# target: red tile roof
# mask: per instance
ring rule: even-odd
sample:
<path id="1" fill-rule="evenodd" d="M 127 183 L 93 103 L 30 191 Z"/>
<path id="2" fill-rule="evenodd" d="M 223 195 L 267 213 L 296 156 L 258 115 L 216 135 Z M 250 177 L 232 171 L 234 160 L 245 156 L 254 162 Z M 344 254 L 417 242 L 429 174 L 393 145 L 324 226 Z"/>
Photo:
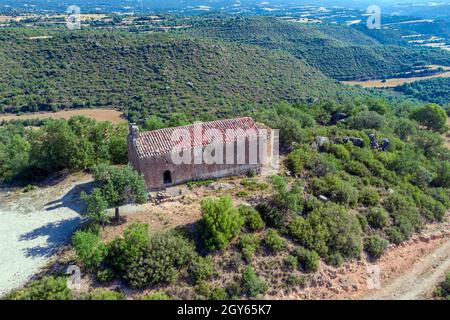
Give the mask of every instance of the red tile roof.
<path id="1" fill-rule="evenodd" d="M 212 140 L 205 134 L 208 130 L 215 129 L 219 131 L 221 141 L 218 143 L 223 143 L 253 136 L 258 136 L 260 132 L 256 124 L 252 118 L 245 117 L 241 118 L 214 121 L 195 124 L 186 126 L 167 128 L 145 132 L 139 134 L 136 140 L 136 150 L 140 158 L 150 157 L 170 153 L 175 150 L 179 150 L 187 148 L 192 148 L 209 145 Z M 226 134 L 227 130 L 236 130 L 233 138 Z M 192 139 L 182 139 L 181 136 L 185 137 L 188 133 Z"/>

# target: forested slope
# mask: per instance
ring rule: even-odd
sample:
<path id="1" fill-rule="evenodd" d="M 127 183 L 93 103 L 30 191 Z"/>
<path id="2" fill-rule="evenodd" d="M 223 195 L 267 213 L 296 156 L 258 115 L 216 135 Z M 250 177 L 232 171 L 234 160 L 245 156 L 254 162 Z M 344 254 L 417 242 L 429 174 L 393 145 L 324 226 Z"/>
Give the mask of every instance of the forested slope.
<path id="1" fill-rule="evenodd" d="M 440 104 L 444 106 L 450 104 L 450 78 L 435 78 L 421 81 L 417 81 L 412 83 L 406 83 L 403 85 L 399 86 L 394 90 L 401 92 L 410 97 L 418 99 L 424 101 L 432 102 Z"/>
<path id="2" fill-rule="evenodd" d="M 327 75 L 339 80 L 347 80 L 379 78 L 392 76 L 399 73 L 411 70 L 415 65 L 426 64 L 437 64 L 450 65 L 450 54 L 441 50 L 435 50 L 427 48 L 417 48 L 391 44 L 403 44 L 403 41 L 394 41 L 395 36 L 384 32 L 376 38 L 362 32 L 356 29 L 337 25 L 313 25 L 285 22 L 278 19 L 256 17 L 258 18 L 202 19 L 188 33 L 201 35 L 234 42 L 252 44 L 271 49 L 287 51 L 304 60 Z"/>
<path id="3" fill-rule="evenodd" d="M 319 98 L 340 98 L 351 94 L 355 95 L 362 90 L 346 87 L 326 77 L 322 73 L 286 52 L 271 51 L 260 47 L 229 43 L 171 34 L 134 34 L 117 31 L 107 32 L 90 30 L 73 33 L 62 31 L 45 31 L 54 38 L 42 39 L 30 39 L 28 30 L 10 30 L 0 32 L 0 107 L 5 111 L 33 111 L 64 107 L 116 106 L 128 111 L 130 116 L 143 116 L 154 113 L 167 114 L 179 109 L 187 113 L 199 113 L 214 111 L 220 113 L 239 112 L 238 108 L 246 108 L 250 105 L 269 104 L 276 101 L 306 102 Z"/>

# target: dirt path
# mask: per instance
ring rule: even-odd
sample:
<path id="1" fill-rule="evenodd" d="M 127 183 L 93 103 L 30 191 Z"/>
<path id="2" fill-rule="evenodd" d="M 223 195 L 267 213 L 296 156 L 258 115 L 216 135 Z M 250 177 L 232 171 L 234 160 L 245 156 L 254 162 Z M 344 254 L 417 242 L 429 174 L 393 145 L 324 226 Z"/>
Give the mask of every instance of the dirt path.
<path id="1" fill-rule="evenodd" d="M 43 187 L 25 194 L 20 190 L 13 191 L 9 190 L 0 190 L 0 296 L 15 288 L 22 286 L 34 275 L 38 273 L 56 253 L 58 248 L 69 240 L 70 236 L 82 221 L 80 214 L 82 204 L 79 199 L 79 193 L 89 187 L 90 177 L 82 174 L 68 177 L 63 181 L 54 185 Z"/>
<path id="2" fill-rule="evenodd" d="M 429 297 L 431 293 L 438 284 L 444 278 L 446 273 L 450 270 L 450 240 L 448 237 L 445 242 L 433 252 L 419 260 L 412 268 L 403 275 L 398 278 L 372 295 L 367 297 L 369 299 L 394 300 L 410 300 L 423 299 Z"/>

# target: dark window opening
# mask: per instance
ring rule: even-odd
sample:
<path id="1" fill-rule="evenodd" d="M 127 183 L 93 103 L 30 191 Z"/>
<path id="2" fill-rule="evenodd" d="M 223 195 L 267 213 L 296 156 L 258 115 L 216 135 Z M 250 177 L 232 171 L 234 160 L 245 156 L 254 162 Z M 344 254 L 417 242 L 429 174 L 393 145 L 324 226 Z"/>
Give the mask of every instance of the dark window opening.
<path id="1" fill-rule="evenodd" d="M 172 184 L 172 181 L 171 172 L 168 170 L 164 172 L 163 176 L 164 184 Z"/>

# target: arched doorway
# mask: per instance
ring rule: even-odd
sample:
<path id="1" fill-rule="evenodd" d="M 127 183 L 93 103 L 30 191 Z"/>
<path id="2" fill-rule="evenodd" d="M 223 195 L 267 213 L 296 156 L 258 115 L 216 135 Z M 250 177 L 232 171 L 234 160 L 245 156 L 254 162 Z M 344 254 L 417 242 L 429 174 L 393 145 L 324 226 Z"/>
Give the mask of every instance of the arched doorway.
<path id="1" fill-rule="evenodd" d="M 171 172 L 168 170 L 163 173 L 163 180 L 165 185 L 172 184 L 172 179 Z"/>

